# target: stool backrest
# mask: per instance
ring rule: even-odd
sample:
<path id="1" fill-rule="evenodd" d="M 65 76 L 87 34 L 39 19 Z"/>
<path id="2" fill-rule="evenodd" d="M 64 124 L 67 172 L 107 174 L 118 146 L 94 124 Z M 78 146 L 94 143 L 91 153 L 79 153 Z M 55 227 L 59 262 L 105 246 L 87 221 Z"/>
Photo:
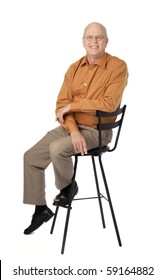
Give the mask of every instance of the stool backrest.
<path id="1" fill-rule="evenodd" d="M 109 152 L 111 152 L 115 150 L 117 146 L 120 134 L 126 108 L 128 106 L 124 105 L 123 107 L 119 108 L 113 112 L 107 112 L 98 110 L 96 111 L 96 115 L 98 118 L 97 130 L 99 131 L 99 148 L 102 153 L 102 139 L 101 134 L 102 136 L 102 130 L 109 130 L 117 128 L 117 131 L 116 136 L 114 142 L 113 148 L 109 149 Z M 113 117 L 115 118 L 115 121 L 111 122 L 105 122 L 104 123 L 103 118 Z"/>

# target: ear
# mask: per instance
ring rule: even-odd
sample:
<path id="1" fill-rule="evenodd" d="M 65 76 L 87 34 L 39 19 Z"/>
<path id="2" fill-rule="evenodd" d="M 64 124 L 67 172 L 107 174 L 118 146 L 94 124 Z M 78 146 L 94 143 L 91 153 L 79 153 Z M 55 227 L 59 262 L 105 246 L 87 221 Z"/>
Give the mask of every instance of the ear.
<path id="1" fill-rule="evenodd" d="M 106 46 L 107 46 L 109 39 L 107 37 L 106 42 Z"/>
<path id="2" fill-rule="evenodd" d="M 82 43 L 84 47 L 84 38 L 82 38 Z"/>

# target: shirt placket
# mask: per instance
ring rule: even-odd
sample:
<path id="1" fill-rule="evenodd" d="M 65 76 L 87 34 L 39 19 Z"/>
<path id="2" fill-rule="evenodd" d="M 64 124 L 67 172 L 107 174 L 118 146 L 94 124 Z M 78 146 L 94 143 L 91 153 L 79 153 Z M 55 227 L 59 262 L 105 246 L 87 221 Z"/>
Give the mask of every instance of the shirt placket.
<path id="1" fill-rule="evenodd" d="M 81 96 L 79 97 L 84 98 L 88 97 L 88 93 L 90 85 L 92 81 L 94 74 L 95 71 L 96 73 L 96 66 L 93 66 L 93 68 L 90 64 L 89 68 L 87 65 L 88 70 L 87 68 L 87 73 L 83 82 L 83 84 L 81 90 Z"/>

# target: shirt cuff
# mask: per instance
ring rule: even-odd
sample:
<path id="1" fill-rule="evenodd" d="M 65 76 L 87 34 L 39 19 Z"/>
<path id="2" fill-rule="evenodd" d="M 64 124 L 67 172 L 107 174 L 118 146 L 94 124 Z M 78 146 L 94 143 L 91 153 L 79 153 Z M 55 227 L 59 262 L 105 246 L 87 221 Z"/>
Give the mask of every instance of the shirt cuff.
<path id="1" fill-rule="evenodd" d="M 61 124 L 66 130 L 69 135 L 72 131 L 76 130 L 79 130 L 77 124 L 70 122 L 67 124 L 61 123 Z"/>

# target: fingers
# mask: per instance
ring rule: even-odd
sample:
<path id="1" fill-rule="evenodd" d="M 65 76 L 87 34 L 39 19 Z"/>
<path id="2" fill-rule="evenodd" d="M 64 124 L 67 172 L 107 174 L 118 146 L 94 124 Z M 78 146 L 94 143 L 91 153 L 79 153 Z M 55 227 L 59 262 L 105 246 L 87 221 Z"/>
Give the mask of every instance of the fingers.
<path id="1" fill-rule="evenodd" d="M 59 122 L 63 123 L 64 121 L 64 116 L 68 113 L 70 112 L 71 104 L 68 104 L 66 105 L 59 110 L 56 117 L 58 118 L 56 119 L 60 121 Z"/>
<path id="2" fill-rule="evenodd" d="M 77 130 L 73 131 L 71 133 L 71 140 L 74 148 L 76 152 L 77 153 L 81 153 L 81 155 L 87 154 L 87 146 L 86 141 L 82 134 Z"/>
<path id="3" fill-rule="evenodd" d="M 63 114 L 58 113 L 57 118 L 59 121 L 59 122 L 63 123 L 64 121 Z"/>
<path id="4" fill-rule="evenodd" d="M 81 151 L 81 155 L 87 154 L 87 147 L 86 142 L 81 143 L 83 144 L 82 147 Z"/>
<path id="5" fill-rule="evenodd" d="M 82 142 L 74 143 L 74 148 L 77 154 L 78 152 L 81 153 L 81 155 L 87 154 L 87 146 L 85 141 L 80 141 Z"/>
<path id="6" fill-rule="evenodd" d="M 56 122 L 57 120 L 62 123 L 64 122 L 63 114 L 64 116 L 63 111 L 59 111 L 56 116 Z"/>

